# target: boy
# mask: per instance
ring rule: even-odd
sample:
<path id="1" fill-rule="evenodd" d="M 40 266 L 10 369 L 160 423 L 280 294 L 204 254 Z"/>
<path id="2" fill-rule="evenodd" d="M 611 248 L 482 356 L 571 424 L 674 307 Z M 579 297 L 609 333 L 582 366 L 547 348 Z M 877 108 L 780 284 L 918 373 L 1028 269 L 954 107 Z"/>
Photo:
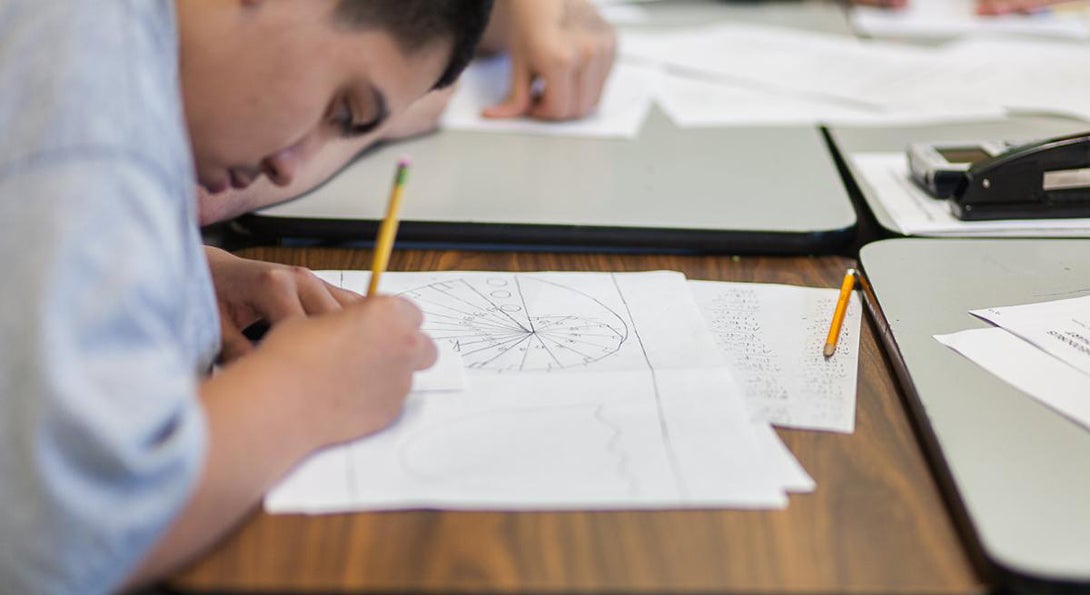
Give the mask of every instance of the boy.
<path id="1" fill-rule="evenodd" d="M 0 328 L 0 572 L 5 592 L 94 593 L 147 583 L 191 558 L 229 529 L 279 477 L 315 449 L 378 431 L 398 416 L 413 373 L 434 363 L 435 348 L 419 329 L 421 315 L 410 303 L 394 298 L 362 298 L 328 287 L 305 272 L 211 254 L 212 275 L 197 233 L 194 185 L 212 192 L 244 187 L 261 175 L 285 184 L 292 163 L 303 163 L 339 138 L 363 136 L 433 89 L 449 86 L 469 60 L 487 21 L 491 0 L 111 0 L 99 2 L 6 0 L 0 14 L 0 238 L 5 273 Z M 259 347 L 214 376 L 206 376 L 219 347 L 217 300 L 225 319 L 243 319 L 258 311 L 281 319 Z"/>
<path id="2" fill-rule="evenodd" d="M 581 118 L 592 113 L 599 101 L 615 60 L 617 40 L 615 31 L 588 0 L 497 0 L 481 44 L 483 52 L 508 52 L 513 63 L 508 97 L 498 105 L 488 107 L 483 114 L 491 118 L 513 118 L 527 116 L 551 122 Z M 369 135 L 326 145 L 303 165 L 296 162 L 278 186 L 263 177 L 244 189 L 230 189 L 216 194 L 201 192 L 199 213 L 201 225 L 206 225 L 302 195 L 327 179 L 375 141 L 397 139 L 426 132 L 434 128 L 450 94 L 449 88 L 425 96 L 399 118 Z M 534 88 L 543 89 L 539 96 L 532 92 Z"/>

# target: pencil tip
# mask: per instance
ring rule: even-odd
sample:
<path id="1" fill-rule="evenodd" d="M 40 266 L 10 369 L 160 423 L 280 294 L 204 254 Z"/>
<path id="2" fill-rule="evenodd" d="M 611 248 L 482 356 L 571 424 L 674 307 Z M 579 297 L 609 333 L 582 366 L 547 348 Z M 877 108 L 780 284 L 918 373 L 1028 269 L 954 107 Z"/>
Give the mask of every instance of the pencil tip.
<path id="1" fill-rule="evenodd" d="M 835 345 L 825 345 L 823 352 L 824 357 L 827 358 L 831 357 L 835 352 L 836 348 Z"/>

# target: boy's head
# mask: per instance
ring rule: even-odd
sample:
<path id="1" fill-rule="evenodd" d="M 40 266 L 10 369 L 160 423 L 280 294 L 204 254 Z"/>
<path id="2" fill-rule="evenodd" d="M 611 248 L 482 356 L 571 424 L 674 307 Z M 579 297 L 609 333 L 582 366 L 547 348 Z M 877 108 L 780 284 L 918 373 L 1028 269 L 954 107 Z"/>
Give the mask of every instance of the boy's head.
<path id="1" fill-rule="evenodd" d="M 487 22 L 493 0 L 180 0 L 176 2 L 180 35 L 180 75 L 186 115 L 199 183 L 211 192 L 244 187 L 264 173 L 275 183 L 288 184 L 298 167 L 326 143 L 370 131 L 432 89 L 452 84 L 471 58 Z"/>

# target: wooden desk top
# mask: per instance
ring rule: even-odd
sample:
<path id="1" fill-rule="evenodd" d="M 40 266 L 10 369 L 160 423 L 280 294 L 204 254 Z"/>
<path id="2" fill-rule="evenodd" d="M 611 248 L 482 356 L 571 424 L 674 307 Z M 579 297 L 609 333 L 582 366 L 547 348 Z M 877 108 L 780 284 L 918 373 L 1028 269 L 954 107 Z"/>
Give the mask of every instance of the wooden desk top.
<path id="1" fill-rule="evenodd" d="M 764 512 L 732 511 L 505 513 L 419 511 L 320 516 L 273 516 L 257 513 L 211 554 L 175 578 L 171 586 L 184 591 L 463 592 L 608 593 L 785 592 L 978 593 L 987 589 L 968 559 L 915 438 L 890 372 L 868 319 L 862 331 L 856 430 L 852 435 L 780 430 L 780 435 L 818 484 L 815 494 L 792 495 L 787 510 Z M 681 270 L 694 279 L 773 282 L 837 288 L 850 261 L 839 257 L 716 257 L 444 252 L 397 252 L 390 270 Z M 241 252 L 242 256 L 324 269 L 369 269 L 371 254 L 367 250 L 260 248 Z"/>

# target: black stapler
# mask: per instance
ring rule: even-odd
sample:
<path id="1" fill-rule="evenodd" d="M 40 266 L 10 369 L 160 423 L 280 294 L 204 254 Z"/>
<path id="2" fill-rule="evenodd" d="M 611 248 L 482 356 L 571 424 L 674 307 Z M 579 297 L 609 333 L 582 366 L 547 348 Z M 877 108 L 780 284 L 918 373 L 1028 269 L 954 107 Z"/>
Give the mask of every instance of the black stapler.
<path id="1" fill-rule="evenodd" d="M 977 220 L 1090 217 L 1090 131 L 1026 144 L 998 143 L 918 143 L 909 146 L 908 153 L 910 169 L 913 179 L 935 197 L 948 199 L 954 215 L 963 220 Z"/>

